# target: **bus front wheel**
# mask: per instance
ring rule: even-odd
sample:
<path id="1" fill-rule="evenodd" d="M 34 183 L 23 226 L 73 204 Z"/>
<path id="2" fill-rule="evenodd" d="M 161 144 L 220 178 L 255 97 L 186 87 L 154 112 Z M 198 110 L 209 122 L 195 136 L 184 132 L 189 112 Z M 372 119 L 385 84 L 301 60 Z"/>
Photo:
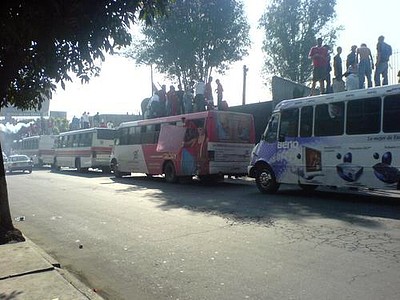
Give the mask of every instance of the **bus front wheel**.
<path id="1" fill-rule="evenodd" d="M 261 166 L 257 172 L 256 177 L 256 184 L 261 193 L 266 193 L 271 194 L 276 192 L 279 188 L 279 183 L 277 183 L 275 175 L 272 169 L 268 166 Z"/>
<path id="2" fill-rule="evenodd" d="M 175 168 L 172 162 L 167 162 L 164 168 L 164 170 L 166 182 L 171 183 L 175 183 L 178 181 L 178 177 L 177 177 Z"/>

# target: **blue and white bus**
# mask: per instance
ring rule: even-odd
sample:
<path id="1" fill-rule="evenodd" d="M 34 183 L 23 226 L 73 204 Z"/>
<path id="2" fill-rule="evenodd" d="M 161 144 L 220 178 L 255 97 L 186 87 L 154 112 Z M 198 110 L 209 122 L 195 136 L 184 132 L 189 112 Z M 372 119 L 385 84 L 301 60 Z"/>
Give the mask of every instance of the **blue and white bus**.
<path id="1" fill-rule="evenodd" d="M 325 186 L 386 189 L 399 189 L 400 175 L 400 85 L 378 87 L 282 101 L 276 107 L 269 121 L 260 141 L 253 150 L 248 172 L 249 176 L 255 178 L 258 189 L 264 193 L 273 193 L 278 190 L 280 183 L 291 184 L 298 184 L 303 189 L 312 190 L 319 186 Z"/>

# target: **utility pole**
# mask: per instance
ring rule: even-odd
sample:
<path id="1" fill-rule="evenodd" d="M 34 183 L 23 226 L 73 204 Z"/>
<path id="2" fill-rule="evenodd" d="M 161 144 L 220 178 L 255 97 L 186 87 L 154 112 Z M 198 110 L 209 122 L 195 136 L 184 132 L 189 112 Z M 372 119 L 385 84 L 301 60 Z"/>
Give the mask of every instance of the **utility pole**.
<path id="1" fill-rule="evenodd" d="M 243 88 L 242 105 L 245 105 L 246 101 L 246 79 L 248 70 L 249 70 L 245 64 L 243 67 Z"/>

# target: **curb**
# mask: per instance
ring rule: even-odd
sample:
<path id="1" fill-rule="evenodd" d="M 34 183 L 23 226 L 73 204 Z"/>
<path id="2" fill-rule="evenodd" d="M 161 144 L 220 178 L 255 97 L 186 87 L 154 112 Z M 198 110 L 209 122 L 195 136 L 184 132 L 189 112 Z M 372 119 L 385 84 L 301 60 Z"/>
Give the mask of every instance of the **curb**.
<path id="1" fill-rule="evenodd" d="M 71 273 L 65 269 L 63 269 L 60 263 L 32 241 L 24 235 L 27 244 L 31 247 L 42 257 L 54 267 L 54 271 L 57 271 L 69 284 L 83 295 L 89 299 L 96 300 L 105 300 L 103 298 L 90 288 L 82 282 Z"/>

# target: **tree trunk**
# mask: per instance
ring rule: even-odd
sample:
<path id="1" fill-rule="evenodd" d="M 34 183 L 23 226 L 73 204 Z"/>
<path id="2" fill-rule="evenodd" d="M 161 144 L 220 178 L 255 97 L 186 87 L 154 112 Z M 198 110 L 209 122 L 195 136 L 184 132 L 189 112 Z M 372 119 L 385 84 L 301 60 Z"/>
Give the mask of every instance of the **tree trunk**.
<path id="1" fill-rule="evenodd" d="M 22 234 L 18 229 L 14 228 L 12 221 L 11 216 L 8 198 L 7 188 L 4 165 L 3 158 L 1 154 L 0 159 L 0 245 L 5 244 L 11 242 L 20 242 L 25 240 Z M 0 152 L 2 152 L 1 145 L 0 146 Z"/>

